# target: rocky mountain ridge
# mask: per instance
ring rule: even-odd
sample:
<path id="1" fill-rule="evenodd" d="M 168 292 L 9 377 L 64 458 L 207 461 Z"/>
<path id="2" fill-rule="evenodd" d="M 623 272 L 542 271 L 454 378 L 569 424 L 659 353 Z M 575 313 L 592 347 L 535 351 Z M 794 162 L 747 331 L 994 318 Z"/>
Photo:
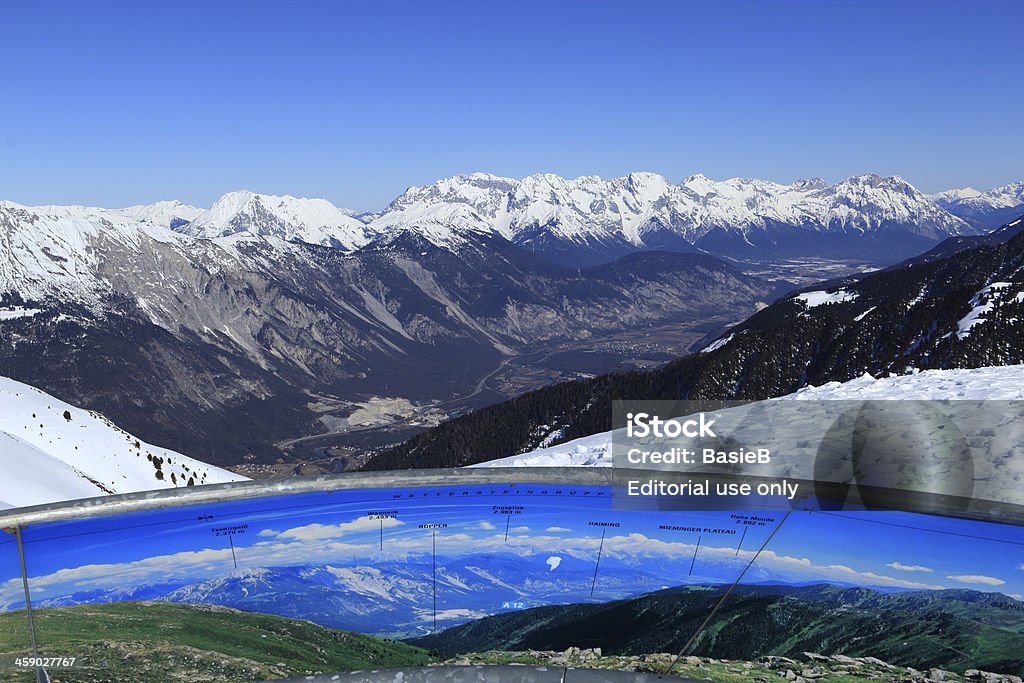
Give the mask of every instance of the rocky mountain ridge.
<path id="1" fill-rule="evenodd" d="M 631 251 L 646 249 L 705 250 L 727 256 L 756 257 L 836 249 L 834 242 L 881 257 L 872 243 L 842 238 L 894 238 L 903 251 L 951 236 L 979 234 L 1006 222 L 1024 202 L 1024 184 L 1016 182 L 984 192 L 967 188 L 925 195 L 899 176 L 858 175 L 830 184 L 819 178 L 784 184 L 747 177 L 716 181 L 697 173 L 676 184 L 655 173 L 637 172 L 618 178 L 582 177 L 571 179 L 545 173 L 514 179 L 481 172 L 455 176 L 421 187 L 410 187 L 380 212 L 359 215 L 322 199 L 262 194 L 244 190 L 227 193 L 206 210 L 171 200 L 119 209 L 72 206 L 23 207 L 8 201 L 0 205 L 69 218 L 105 218 L 113 222 L 132 220 L 208 240 L 238 235 L 307 242 L 352 251 L 376 240 L 390 240 L 409 230 L 440 246 L 457 247 L 463 234 L 494 234 L 553 260 L 578 265 L 608 261 Z"/>
<path id="2" fill-rule="evenodd" d="M 439 243 L 453 243 L 465 231 L 494 232 L 513 242 L 548 254 L 585 263 L 599 262 L 629 251 L 648 248 L 701 249 L 728 256 L 811 253 L 837 249 L 840 245 L 852 252 L 874 253 L 879 239 L 906 252 L 921 244 L 954 235 L 975 234 L 981 229 L 946 211 L 899 176 L 885 178 L 872 174 L 852 177 L 830 186 L 820 179 L 805 180 L 786 185 L 755 179 L 712 180 L 702 175 L 691 176 L 676 185 L 654 173 L 633 173 L 624 177 L 605 180 L 592 175 L 569 180 L 552 174 L 537 174 L 518 181 L 480 172 L 441 180 L 427 187 L 411 187 L 369 222 L 381 235 L 404 229 L 421 229 Z"/>
<path id="3" fill-rule="evenodd" d="M 375 396 L 398 397 L 421 404 L 471 392 L 475 383 L 505 360 L 550 343 L 575 343 L 652 325 L 686 323 L 729 312 L 744 316 L 775 287 L 706 254 L 641 253 L 600 269 L 569 269 L 551 264 L 495 235 L 469 235 L 457 250 L 440 247 L 416 233 L 402 233 L 351 252 L 248 230 L 214 238 L 196 238 L 105 210 L 63 206 L 42 211 L 7 203 L 0 205 L 0 306 L 36 312 L 0 320 L 0 372 L 82 406 L 100 411 L 146 439 L 217 463 L 236 461 L 254 451 L 269 458 L 275 441 L 328 429 L 319 418 Z"/>
<path id="4" fill-rule="evenodd" d="M 382 396 L 427 404 L 472 391 L 477 381 L 508 360 L 559 342 L 590 350 L 595 340 L 657 326 L 687 324 L 717 316 L 740 320 L 773 299 L 782 285 L 751 276 L 701 251 L 771 255 L 795 246 L 841 252 L 854 241 L 891 255 L 910 244 L 923 247 L 945 234 L 963 235 L 973 230 L 900 179 L 861 176 L 830 186 L 817 179 L 786 186 L 754 180 L 714 181 L 694 175 L 677 186 L 651 173 L 610 180 L 589 177 L 568 181 L 549 174 L 516 181 L 475 173 L 407 191 L 382 214 L 361 219 L 324 201 L 236 192 L 204 211 L 174 201 L 120 209 L 73 206 L 30 207 L 0 201 L 0 306 L 31 309 L 39 314 L 0 320 L 0 371 L 83 407 L 97 410 L 151 441 L 222 464 L 261 449 L 259 457 L 271 457 L 272 442 L 327 430 L 356 403 Z M 578 263 L 616 257 L 615 263 L 589 268 Z"/>
<path id="5" fill-rule="evenodd" d="M 978 225 L 989 227 L 994 227 L 1010 221 L 1024 213 L 1024 182 L 1014 182 L 982 192 L 971 188 L 954 189 L 932 195 L 931 198 L 941 207 L 952 213 Z"/>

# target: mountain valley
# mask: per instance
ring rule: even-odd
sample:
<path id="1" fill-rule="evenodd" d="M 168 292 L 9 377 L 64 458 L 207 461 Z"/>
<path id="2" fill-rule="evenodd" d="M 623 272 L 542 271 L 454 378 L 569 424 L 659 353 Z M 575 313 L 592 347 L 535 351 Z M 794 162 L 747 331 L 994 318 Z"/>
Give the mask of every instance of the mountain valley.
<path id="1" fill-rule="evenodd" d="M 881 378 L 926 370 L 1011 365 L 1024 363 L 1024 352 L 1019 345 L 1024 317 L 1024 219 L 1017 219 L 984 238 L 953 240 L 903 264 L 875 272 L 820 283 L 791 293 L 720 335 L 708 335 L 700 352 L 686 356 L 655 370 L 615 373 L 544 388 L 460 417 L 421 434 L 370 459 L 364 466 L 371 469 L 464 465 L 492 460 L 610 430 L 613 399 L 762 399 L 789 394 L 807 386 L 852 380 L 866 373 Z M 484 424 L 502 424 L 502 436 L 491 438 L 480 428 Z"/>
<path id="2" fill-rule="evenodd" d="M 349 458 L 403 441 L 454 416 L 549 385 L 611 372 L 652 369 L 695 350 L 796 286 L 872 271 L 950 237 L 968 243 L 987 231 L 978 206 L 1012 206 L 1015 185 L 985 193 L 926 196 L 899 177 L 858 176 L 830 185 L 818 179 L 785 185 L 752 179 L 714 181 L 697 174 L 676 185 L 647 172 L 609 180 L 538 175 L 519 180 L 477 173 L 409 189 L 379 213 L 360 214 L 320 200 L 233 191 L 205 210 L 175 201 L 114 209 L 0 204 L 0 373 L 106 416 L 144 439 L 253 475 L 332 471 L 352 465 Z M 953 213 L 954 205 L 978 208 L 970 221 Z"/>

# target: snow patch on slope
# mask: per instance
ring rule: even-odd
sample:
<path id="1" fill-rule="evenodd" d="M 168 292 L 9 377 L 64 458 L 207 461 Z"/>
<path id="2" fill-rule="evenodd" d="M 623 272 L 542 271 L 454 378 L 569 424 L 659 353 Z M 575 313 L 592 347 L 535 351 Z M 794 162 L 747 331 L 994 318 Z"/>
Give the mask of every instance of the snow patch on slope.
<path id="1" fill-rule="evenodd" d="M 867 374 L 845 383 L 833 382 L 817 387 L 808 387 L 775 400 L 1024 400 L 1024 365 L 972 369 L 929 370 L 910 375 L 877 379 Z M 474 465 L 472 467 L 612 467 L 612 432 L 603 432 L 554 446 Z"/>
<path id="2" fill-rule="evenodd" d="M 15 306 L 7 308 L 0 308 L 0 320 L 8 320 L 21 318 L 32 317 L 41 312 L 39 309 L 33 309 Z"/>
<path id="3" fill-rule="evenodd" d="M 473 465 L 470 467 L 559 467 L 563 466 L 580 467 L 608 467 L 612 466 L 611 445 L 611 432 L 605 432 L 573 440 L 566 443 L 521 454 Z"/>
<path id="4" fill-rule="evenodd" d="M 1018 400 L 1024 400 L 1024 365 L 1014 365 L 971 369 L 927 370 L 913 374 L 877 379 L 868 374 L 846 382 L 832 382 L 816 387 L 807 387 L 777 400 Z"/>
<path id="5" fill-rule="evenodd" d="M 807 309 L 827 304 L 850 302 L 857 298 L 857 293 L 840 289 L 835 292 L 817 291 L 807 292 L 796 295 L 794 299 L 803 303 Z"/>
<path id="6" fill-rule="evenodd" d="M 963 339 L 969 336 L 973 327 L 978 324 L 983 322 L 992 312 L 1002 291 L 1013 286 L 1013 283 L 1005 282 L 995 282 L 979 290 L 972 298 L 970 302 L 972 309 L 962 318 L 958 322 L 958 338 Z"/>
<path id="7" fill-rule="evenodd" d="M 730 334 L 713 342 L 701 349 L 700 353 L 709 353 L 725 346 L 735 337 L 735 333 L 730 333 Z"/>
<path id="8" fill-rule="evenodd" d="M 101 495 L 185 486 L 191 478 L 196 485 L 244 480 L 246 478 L 169 450 L 148 444 L 119 428 L 102 415 L 67 404 L 35 388 L 8 378 L 0 377 L 0 473 L 0 508 L 26 506 Z"/>

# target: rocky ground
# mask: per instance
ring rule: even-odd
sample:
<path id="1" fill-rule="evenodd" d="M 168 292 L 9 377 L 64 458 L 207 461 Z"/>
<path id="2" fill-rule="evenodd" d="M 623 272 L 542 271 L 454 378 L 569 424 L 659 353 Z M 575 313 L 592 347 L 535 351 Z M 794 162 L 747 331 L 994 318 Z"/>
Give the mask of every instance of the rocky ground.
<path id="1" fill-rule="evenodd" d="M 725 683 L 752 681 L 767 683 L 774 681 L 791 681 L 795 683 L 843 683 L 847 681 L 875 681 L 882 683 L 1023 683 L 1020 676 L 969 669 L 959 673 L 936 669 L 922 671 L 913 668 L 893 665 L 872 657 L 828 656 L 804 652 L 798 659 L 778 656 L 767 656 L 754 661 L 726 660 L 691 656 L 681 657 L 672 670 L 672 675 Z M 563 652 L 543 651 L 495 652 L 475 653 L 447 660 L 444 664 L 455 665 L 486 664 L 515 664 L 607 669 L 643 672 L 664 673 L 672 663 L 675 655 L 664 653 L 629 656 L 603 654 L 600 648 L 582 649 L 573 647 Z"/>

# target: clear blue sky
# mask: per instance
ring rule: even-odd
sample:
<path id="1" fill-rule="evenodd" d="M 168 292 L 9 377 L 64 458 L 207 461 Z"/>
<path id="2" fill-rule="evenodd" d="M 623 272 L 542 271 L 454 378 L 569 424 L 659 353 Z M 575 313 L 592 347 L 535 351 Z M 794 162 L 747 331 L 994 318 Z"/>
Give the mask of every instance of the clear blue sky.
<path id="1" fill-rule="evenodd" d="M 684 2 L 532 2 L 9 2 L 0 7 L 0 197 L 26 203 L 85 203 L 111 206 L 175 198 L 204 206 L 233 188 L 321 197 L 358 209 L 378 209 L 407 186 L 478 169 L 518 178 L 535 172 L 616 176 L 638 169 L 659 172 L 676 181 L 696 171 L 715 178 L 751 176 L 783 181 L 818 175 L 833 180 L 865 171 L 902 175 L 926 192 L 969 184 L 982 189 L 1024 178 L 1024 39 L 1024 4 L 1016 0 L 981 2 Z"/>

